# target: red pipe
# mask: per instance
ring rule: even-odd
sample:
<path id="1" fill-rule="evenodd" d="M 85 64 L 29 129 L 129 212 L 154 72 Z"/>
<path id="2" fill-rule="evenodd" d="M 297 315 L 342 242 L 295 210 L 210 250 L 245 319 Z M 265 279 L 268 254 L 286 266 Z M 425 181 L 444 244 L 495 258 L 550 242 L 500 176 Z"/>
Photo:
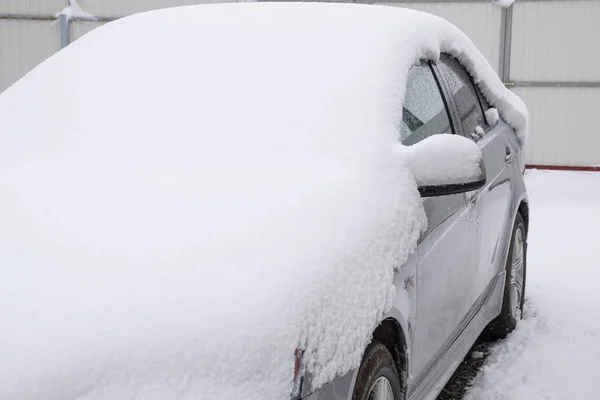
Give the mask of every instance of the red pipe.
<path id="1" fill-rule="evenodd" d="M 591 171 L 600 172 L 600 166 L 565 166 L 543 165 L 526 165 L 526 169 L 532 169 L 551 170 L 574 171 Z"/>

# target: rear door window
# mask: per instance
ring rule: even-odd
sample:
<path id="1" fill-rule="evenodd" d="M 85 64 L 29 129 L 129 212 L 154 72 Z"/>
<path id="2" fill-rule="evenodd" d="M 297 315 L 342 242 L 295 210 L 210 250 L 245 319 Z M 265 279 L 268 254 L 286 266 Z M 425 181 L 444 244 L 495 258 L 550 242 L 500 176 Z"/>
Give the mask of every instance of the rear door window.
<path id="1" fill-rule="evenodd" d="M 408 77 L 402 116 L 402 121 L 400 125 L 400 138 L 402 143 L 406 145 L 412 145 L 426 138 L 435 134 L 452 133 L 448 110 L 437 81 L 430 66 L 427 62 L 423 61 L 418 65 L 414 66 L 410 71 Z"/>
<path id="2" fill-rule="evenodd" d="M 443 75 L 454 98 L 460 117 L 465 135 L 468 137 L 475 132 L 478 126 L 485 130 L 488 126 L 486 122 L 477 90 L 469 74 L 456 59 L 448 55 L 442 55 L 440 62 L 438 64 L 438 68 Z"/>

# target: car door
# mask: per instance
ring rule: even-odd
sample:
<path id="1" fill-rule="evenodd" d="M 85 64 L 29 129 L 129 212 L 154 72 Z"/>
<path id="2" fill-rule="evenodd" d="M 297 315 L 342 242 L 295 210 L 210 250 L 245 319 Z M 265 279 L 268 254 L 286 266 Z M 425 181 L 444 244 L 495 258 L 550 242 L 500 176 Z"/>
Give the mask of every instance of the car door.
<path id="1" fill-rule="evenodd" d="M 494 277 L 504 269 L 505 250 L 507 247 L 505 235 L 505 224 L 509 223 L 511 200 L 511 172 L 506 166 L 512 162 L 516 150 L 511 142 L 508 130 L 513 129 L 501 121 L 487 120 L 484 113 L 489 107 L 468 73 L 458 60 L 448 55 L 442 55 L 438 68 L 454 98 L 454 102 L 461 121 L 462 134 L 476 142 L 482 151 L 487 178 L 486 185 L 479 190 L 467 193 L 467 200 L 481 211 L 481 233 L 478 260 L 478 268 L 473 282 L 471 296 L 473 303 L 477 305 L 485 300 L 485 295 L 490 288 Z"/>
<path id="2" fill-rule="evenodd" d="M 421 236 L 417 249 L 416 320 L 414 328 L 414 340 L 410 372 L 416 385 L 444 352 L 458 333 L 462 323 L 471 306 L 466 286 L 474 272 L 475 260 L 478 235 L 478 218 L 468 204 L 465 194 L 456 194 L 449 196 L 426 198 L 423 202 L 428 221 L 427 231 Z M 428 63 L 423 62 L 412 68 L 408 77 L 400 136 L 403 144 L 411 145 L 435 134 L 453 134 L 454 130 L 447 103 L 441 93 L 438 78 L 434 75 L 432 66 Z"/>

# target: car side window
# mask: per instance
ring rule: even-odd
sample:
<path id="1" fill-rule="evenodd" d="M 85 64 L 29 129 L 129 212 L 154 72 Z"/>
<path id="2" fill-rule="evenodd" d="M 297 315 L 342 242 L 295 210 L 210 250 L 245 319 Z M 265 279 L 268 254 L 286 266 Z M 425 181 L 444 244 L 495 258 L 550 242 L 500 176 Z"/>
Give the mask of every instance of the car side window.
<path id="1" fill-rule="evenodd" d="M 465 135 L 469 136 L 476 131 L 476 127 L 480 127 L 484 129 L 488 127 L 477 91 L 477 89 L 468 73 L 456 59 L 447 55 L 442 55 L 440 62 L 438 64 L 438 68 L 444 76 L 450 90 L 454 96 L 455 102 L 457 106 Z"/>
<path id="2" fill-rule="evenodd" d="M 450 119 L 447 107 L 431 67 L 427 62 L 421 60 L 421 63 L 412 67 L 408 75 L 405 97 L 402 113 L 402 121 L 400 125 L 400 140 L 405 145 L 412 145 L 434 134 L 451 133 Z"/>

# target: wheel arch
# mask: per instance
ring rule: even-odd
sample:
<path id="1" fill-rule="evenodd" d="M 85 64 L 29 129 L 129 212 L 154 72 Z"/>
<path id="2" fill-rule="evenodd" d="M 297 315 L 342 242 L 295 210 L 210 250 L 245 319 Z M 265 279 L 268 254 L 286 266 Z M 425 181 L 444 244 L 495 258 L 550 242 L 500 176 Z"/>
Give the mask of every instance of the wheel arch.
<path id="1" fill-rule="evenodd" d="M 394 307 L 384 315 L 383 319 L 376 327 L 373 331 L 371 341 L 377 341 L 384 345 L 392 355 L 400 380 L 401 388 L 406 394 L 406 388 L 408 373 L 410 351 L 408 349 L 406 340 L 408 332 L 406 322 L 399 310 Z M 360 367 L 360 365 L 340 377 L 339 376 L 315 392 L 312 386 L 310 375 L 306 376 L 306 380 L 302 390 L 302 398 L 306 400 L 314 400 L 323 398 L 335 400 L 351 400 L 355 387 L 357 377 Z M 364 351 L 368 346 L 366 345 Z"/>
<path id="2" fill-rule="evenodd" d="M 525 233 L 527 234 L 529 230 L 529 208 L 528 199 L 524 197 L 520 201 L 518 206 L 517 211 L 522 217 L 524 221 L 525 225 Z M 515 217 L 516 219 L 516 214 Z"/>
<path id="3" fill-rule="evenodd" d="M 385 346 L 391 354 L 394 360 L 402 388 L 403 392 L 406 393 L 406 388 L 409 368 L 409 354 L 407 338 L 402 325 L 397 319 L 391 316 L 387 316 L 377 327 L 373 333 L 373 341 L 377 341 Z"/>
<path id="4" fill-rule="evenodd" d="M 512 232 L 517 219 L 517 215 L 521 215 L 525 224 L 525 237 L 527 241 L 527 235 L 529 228 L 529 203 L 526 192 L 522 192 L 520 197 L 515 196 L 515 200 L 519 199 L 512 204 L 512 215 L 512 220 L 507 220 L 505 229 L 506 235 L 506 239 L 503 256 L 501 257 L 502 263 L 498 268 L 498 274 L 505 270 L 511 243 Z"/>

